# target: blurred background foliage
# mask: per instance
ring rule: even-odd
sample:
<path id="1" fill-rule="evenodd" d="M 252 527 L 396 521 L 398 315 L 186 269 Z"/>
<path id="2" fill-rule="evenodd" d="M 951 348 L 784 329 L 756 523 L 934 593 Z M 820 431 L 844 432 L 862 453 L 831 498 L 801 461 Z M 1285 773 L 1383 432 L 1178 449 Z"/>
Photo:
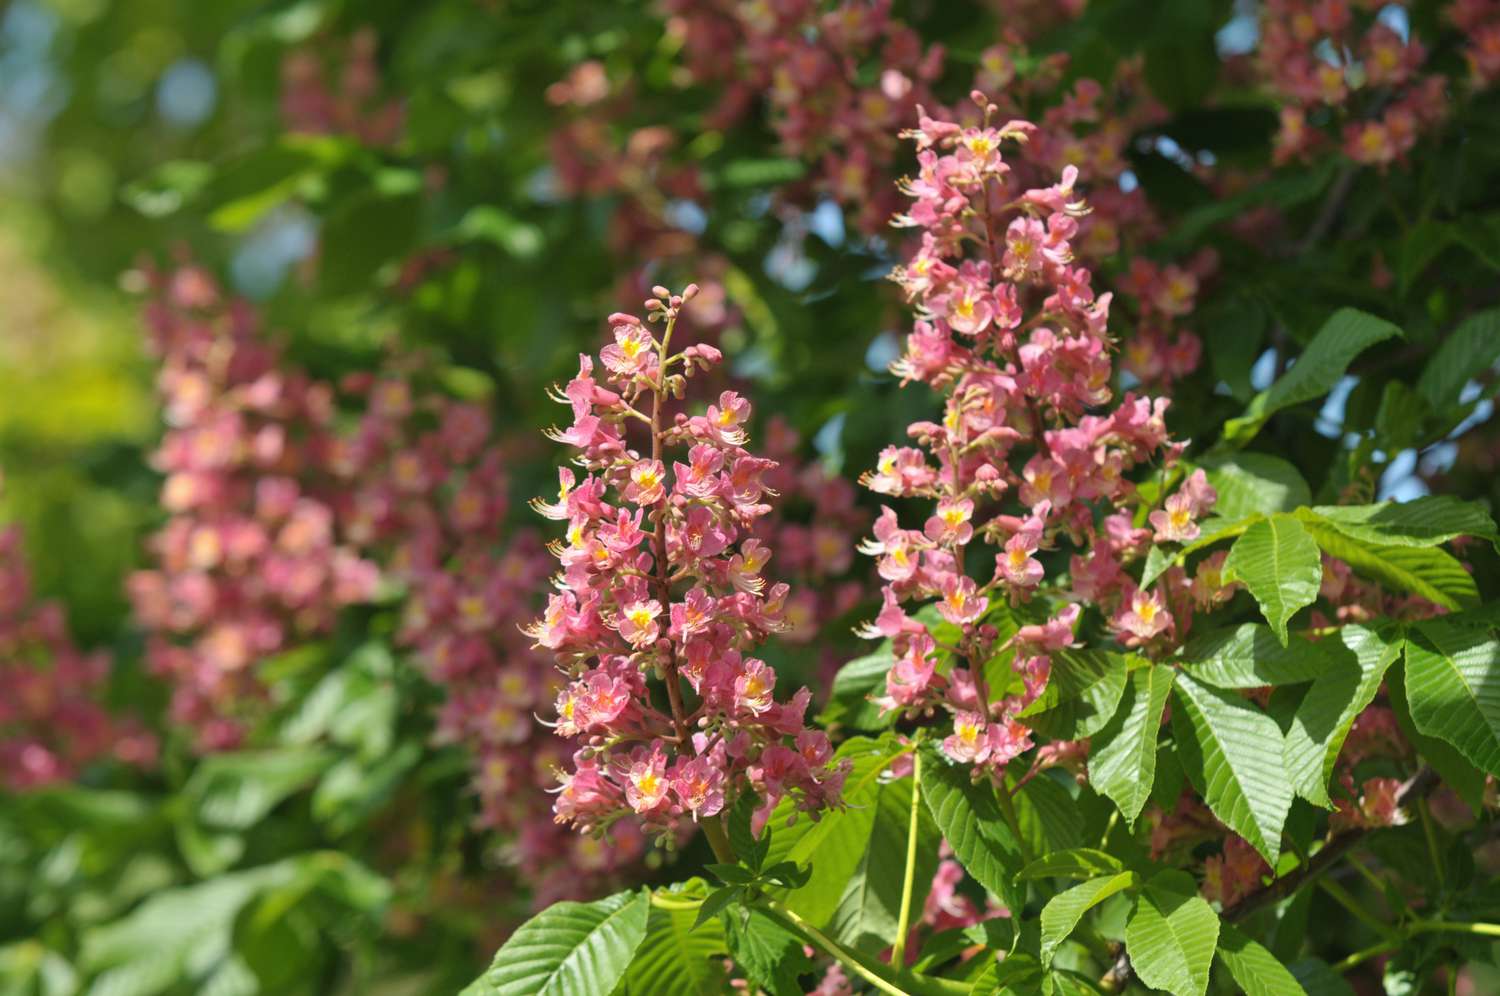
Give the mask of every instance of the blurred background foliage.
<path id="1" fill-rule="evenodd" d="M 272 705 L 261 735 L 246 751 L 199 760 L 161 721 L 166 692 L 142 672 L 142 637 L 129 622 L 124 583 L 163 517 L 149 456 L 162 431 L 138 310 L 147 268 L 197 260 L 258 306 L 294 361 L 329 381 L 411 351 L 429 351 L 445 393 L 486 402 L 513 447 L 512 502 L 556 487 L 540 429 L 555 418 L 543 386 L 569 375 L 603 337 L 602 317 L 662 284 L 709 278 L 724 292 L 723 348 L 763 412 L 779 414 L 800 432 L 807 457 L 853 478 L 930 405 L 887 375 L 903 313 L 884 283 L 890 249 L 810 180 L 815 163 L 785 153 L 762 112 L 721 127 L 712 115 L 721 94 L 693 77 L 658 5 L 630 0 L 9 0 L 0 12 L 0 519 L 23 526 L 38 590 L 65 603 L 78 642 L 115 652 L 108 701 L 133 706 L 166 734 L 161 764 L 145 771 L 90 770 L 80 786 L 0 798 L 0 993 L 447 993 L 474 976 L 506 929 L 530 908 L 484 835 L 475 832 L 462 747 L 433 745 L 433 712 L 442 695 L 392 646 L 389 604 L 348 612 L 330 636 L 260 664 Z M 1071 52 L 1064 79 L 1112 77 L 1123 59 L 1142 57 L 1146 82 L 1169 113 L 1129 148 L 1131 176 L 1171 225 L 1151 251 L 1165 261 L 1211 242 L 1230 275 L 1198 298 L 1204 371 L 1173 386 L 1175 435 L 1188 439 L 1232 416 L 1336 307 L 1353 303 L 1396 320 L 1410 338 L 1369 353 L 1372 370 L 1414 370 L 1456 320 L 1493 300 L 1500 260 L 1500 120 L 1493 97 L 1468 100 L 1412 170 L 1351 172 L 1333 156 L 1271 172 L 1275 106 L 1224 66 L 1253 44 L 1256 4 L 1198 0 L 1097 2 L 1032 42 L 1035 53 Z M 1441 481 L 1461 494 L 1500 496 L 1487 442 L 1456 464 L 1453 428 L 1489 418 L 1483 391 L 1440 413 L 1377 397 L 1354 370 L 1329 407 L 1279 417 L 1256 445 L 1289 456 L 1323 500 L 1360 481 L 1384 495 L 1418 493 Z M 956 103 L 1004 21 L 989 4 L 898 2 L 895 13 L 949 53 L 936 89 Z M 1299 239 L 1295 256 L 1227 234 L 1222 223 L 1262 206 L 1285 213 L 1291 233 L 1314 233 L 1330 185 L 1347 185 L 1344 237 Z M 554 88 L 589 61 L 603 67 L 610 97 L 597 106 L 557 99 Z M 1255 178 L 1240 190 L 1210 187 L 1182 163 L 1182 150 Z M 1410 427 L 1401 453 L 1349 444 L 1378 424 Z M 340 80 L 361 45 L 373 46 L 373 80 Z M 310 75 L 353 103 L 298 102 Z M 1438 37 L 1438 3 L 1416 2 L 1408 17 Z M 1396 295 L 1370 284 L 1374 260 L 1395 269 Z M 791 652 L 777 665 L 806 676 L 818 662 Z M 648 138 L 663 151 L 608 158 Z"/>

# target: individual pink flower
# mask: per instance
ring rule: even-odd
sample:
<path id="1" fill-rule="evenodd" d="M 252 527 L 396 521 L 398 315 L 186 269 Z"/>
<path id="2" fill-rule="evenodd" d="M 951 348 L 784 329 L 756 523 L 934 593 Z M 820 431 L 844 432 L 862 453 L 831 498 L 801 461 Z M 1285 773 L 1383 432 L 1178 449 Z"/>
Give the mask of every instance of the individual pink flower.
<path id="1" fill-rule="evenodd" d="M 653 599 L 630 602 L 623 606 L 616 623 L 616 627 L 622 637 L 634 648 L 641 649 L 650 645 L 656 640 L 659 630 L 657 619 L 661 612 L 662 608 L 659 602 Z"/>

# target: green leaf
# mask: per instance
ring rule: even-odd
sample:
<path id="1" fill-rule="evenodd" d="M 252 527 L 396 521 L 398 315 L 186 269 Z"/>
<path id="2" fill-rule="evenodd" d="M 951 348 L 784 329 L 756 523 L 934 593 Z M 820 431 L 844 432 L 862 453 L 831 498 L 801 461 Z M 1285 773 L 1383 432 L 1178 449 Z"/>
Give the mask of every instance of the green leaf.
<path id="1" fill-rule="evenodd" d="M 725 908 L 743 897 L 744 890 L 737 886 L 725 886 L 714 891 L 705 898 L 699 908 L 693 927 L 698 927 L 709 921 Z"/>
<path id="2" fill-rule="evenodd" d="M 1139 885 L 1137 873 L 1125 871 L 1109 876 L 1090 880 L 1058 894 L 1048 901 L 1041 914 L 1041 959 L 1044 965 L 1050 964 L 1058 948 L 1072 932 L 1088 911 L 1111 896 Z"/>
<path id="3" fill-rule="evenodd" d="M 828 925 L 837 940 L 874 953 L 888 947 L 898 928 L 912 799 L 912 779 L 902 778 L 878 784 L 872 796 L 863 796 L 858 804 L 870 807 L 872 818 L 868 833 L 858 846 L 859 858 L 843 889 Z M 923 809 L 919 811 L 913 905 L 919 909 L 936 872 L 941 838 L 929 814 Z"/>
<path id="4" fill-rule="evenodd" d="M 1183 769 L 1216 816 L 1255 847 L 1274 868 L 1280 853 L 1282 831 L 1294 794 L 1283 767 L 1281 730 L 1275 720 L 1238 694 L 1201 684 L 1189 674 L 1180 674 L 1174 688 L 1173 731 Z"/>
<path id="5" fill-rule="evenodd" d="M 1032 861 L 1017 876 L 1018 880 L 1024 881 L 1056 877 L 1085 879 L 1105 876 L 1125 870 L 1124 862 L 1107 852 L 1093 848 L 1072 848 L 1045 855 Z"/>
<path id="6" fill-rule="evenodd" d="M 759 872 L 763 866 L 770 845 L 771 831 L 766 827 L 758 837 L 753 832 L 753 812 L 761 803 L 756 793 L 747 791 L 742 793 L 725 821 L 729 840 L 736 855 L 752 870 Z"/>
<path id="7" fill-rule="evenodd" d="M 1322 567 L 1318 546 L 1297 519 L 1285 514 L 1278 514 L 1254 524 L 1235 542 L 1224 565 L 1224 580 L 1242 580 L 1260 605 L 1263 614 L 1280 641 L 1287 644 L 1287 624 L 1297 611 L 1313 602 L 1317 597 L 1322 578 Z"/>
<path id="8" fill-rule="evenodd" d="M 1217 956 L 1235 982 L 1247 996 L 1308 996 L 1296 978 L 1272 953 L 1229 924 L 1221 924 L 1218 943 Z"/>
<path id="9" fill-rule="evenodd" d="M 841 725 L 855 730 L 874 731 L 893 725 L 898 715 L 894 711 L 882 717 L 880 709 L 870 697 L 884 692 L 888 673 L 895 660 L 888 640 L 874 653 L 854 659 L 843 665 L 834 678 L 828 703 L 820 715 L 820 721 L 826 725 Z"/>
<path id="10" fill-rule="evenodd" d="M 1164 871 L 1149 880 L 1137 898 L 1125 928 L 1125 943 L 1135 974 L 1147 986 L 1168 991 L 1176 996 L 1204 996 L 1207 990 L 1211 965 L 1218 939 L 1220 924 L 1218 917 L 1208 903 L 1198 895 L 1192 877 L 1177 871 Z"/>
<path id="11" fill-rule="evenodd" d="M 370 190 L 345 200 L 327 220 L 321 238 L 319 284 L 326 293 L 338 295 L 374 288 L 376 273 L 384 264 L 416 249 L 422 202 L 419 194 L 389 196 Z"/>
<path id="12" fill-rule="evenodd" d="M 1025 892 L 1015 884 L 1015 877 L 1022 867 L 1021 848 L 1001 813 L 992 785 L 986 781 L 976 786 L 970 779 L 967 768 L 950 764 L 934 751 L 924 758 L 921 768 L 921 795 L 937 826 L 961 863 L 973 878 L 1011 909 L 1021 909 L 1025 901 Z"/>
<path id="13" fill-rule="evenodd" d="M 1464 801 L 1477 813 L 1482 808 L 1487 776 L 1447 741 L 1428 736 L 1416 729 L 1405 688 L 1405 666 L 1399 665 L 1389 670 L 1386 684 L 1387 696 L 1400 730 L 1418 753 Z"/>
<path id="14" fill-rule="evenodd" d="M 1450 495 L 1433 495 L 1402 502 L 1387 501 L 1369 505 L 1351 506 L 1316 506 L 1309 511 L 1350 538 L 1374 545 L 1425 547 L 1439 545 L 1460 536 L 1474 536 L 1493 541 L 1500 537 L 1494 522 L 1483 506 L 1476 502 L 1464 501 Z"/>
<path id="15" fill-rule="evenodd" d="M 1149 798 L 1155 778 L 1158 738 L 1164 707 L 1175 677 L 1173 669 L 1153 664 L 1132 672 L 1117 712 L 1110 722 L 1091 739 L 1089 761 L 1090 785 L 1114 802 L 1128 823 L 1133 824 Z"/>
<path id="16" fill-rule="evenodd" d="M 814 971 L 813 961 L 804 953 L 802 941 L 758 908 L 747 908 L 745 917 L 733 916 L 727 918 L 726 939 L 730 954 L 752 984 L 767 990 L 773 996 L 803 996 L 804 990 L 799 981 L 799 976 Z"/>
<path id="17" fill-rule="evenodd" d="M 1500 776 L 1500 642 L 1489 628 L 1456 625 L 1439 618 L 1418 622 L 1409 633 L 1406 645 L 1405 689 L 1413 722 L 1420 732 L 1450 743 L 1481 771 Z"/>
<path id="18" fill-rule="evenodd" d="M 876 808 L 887 780 L 885 773 L 892 760 L 911 749 L 891 737 L 875 740 L 858 736 L 842 744 L 835 757 L 850 760 L 852 767 L 844 785 L 844 798 L 849 807 L 823 815 L 816 823 L 803 816 L 789 827 L 783 824 L 796 810 L 789 801 L 778 805 L 765 829 L 773 832 L 766 859 L 768 867 L 787 861 L 812 865 L 809 882 L 783 896 L 788 906 L 817 926 L 824 926 L 835 912 L 873 834 Z"/>
<path id="19" fill-rule="evenodd" d="M 1459 561 L 1443 550 L 1433 547 L 1391 546 L 1374 545 L 1351 537 L 1305 510 L 1300 516 L 1307 530 L 1321 549 L 1346 563 L 1357 572 L 1394 590 L 1410 592 L 1451 610 L 1479 604 L 1479 597 L 1475 582 Z"/>
<path id="20" fill-rule="evenodd" d="M 1283 409 L 1324 395 L 1337 383 L 1355 357 L 1377 343 L 1403 334 L 1398 327 L 1378 317 L 1350 308 L 1343 308 L 1329 318 L 1288 371 L 1252 402 L 1244 415 L 1225 424 L 1222 440 L 1225 445 L 1239 447 L 1250 441 L 1272 415 Z"/>
<path id="21" fill-rule="evenodd" d="M 1500 309 L 1491 309 L 1470 315 L 1447 335 L 1428 361 L 1416 383 L 1416 390 L 1435 412 L 1457 404 L 1461 392 L 1467 383 L 1490 369 L 1500 358 Z"/>
<path id="22" fill-rule="evenodd" d="M 1067 788 L 1044 772 L 1018 786 L 1013 798 L 1018 826 L 1030 853 L 1038 854 L 1078 847 L 1083 843 L 1083 817 L 1077 802 Z"/>
<path id="23" fill-rule="evenodd" d="M 644 939 L 640 941 L 624 978 L 623 993 L 627 996 L 656 996 L 667 993 L 689 996 L 717 996 L 725 992 L 726 982 L 722 959 L 728 950 L 723 924 L 715 917 L 700 925 L 696 913 L 689 909 L 665 909 L 652 905 L 649 910 Z M 688 891 L 701 891 L 701 883 L 695 881 Z M 559 989 L 559 993 L 573 993 L 574 989 Z"/>
<path id="24" fill-rule="evenodd" d="M 1287 512 L 1311 502 L 1311 491 L 1299 470 L 1286 459 L 1255 451 L 1205 457 L 1200 463 L 1208 480 L 1218 494 L 1213 511 L 1216 516 L 1231 521 L 1255 515 L 1270 515 L 1280 512 Z"/>
<path id="25" fill-rule="evenodd" d="M 1285 737 L 1284 752 L 1288 775 L 1298 795 L 1318 806 L 1333 808 L 1326 788 L 1342 746 L 1356 717 L 1374 700 L 1389 666 L 1400 657 L 1402 642 L 1389 642 L 1375 631 L 1353 624 L 1340 629 L 1335 638 L 1319 646 L 1326 654 L 1327 666 L 1312 683 L 1297 708 Z"/>
<path id="26" fill-rule="evenodd" d="M 1127 676 L 1128 660 L 1120 654 L 1096 650 L 1064 650 L 1051 655 L 1051 667 L 1047 685 L 1037 699 L 1018 714 L 1026 718 L 1028 726 L 1053 739 L 1070 740 L 1089 737 L 1105 726 L 1113 715 L 1123 693 Z"/>
<path id="27" fill-rule="evenodd" d="M 1220 688 L 1235 689 L 1285 685 L 1311 681 L 1327 666 L 1328 660 L 1320 645 L 1292 632 L 1284 646 L 1264 624 L 1244 623 L 1234 627 L 1201 633 L 1191 638 L 1182 651 L 1183 667 L 1199 681 Z"/>
<path id="28" fill-rule="evenodd" d="M 498 951 L 490 968 L 464 991 L 462 996 L 610 996 L 643 943 L 652 910 L 647 890 L 620 892 L 592 903 L 558 902 L 525 922 Z M 693 911 L 683 911 L 690 924 Z"/>
<path id="29" fill-rule="evenodd" d="M 217 755 L 206 758 L 198 765 L 182 792 L 198 817 L 206 826 L 218 829 L 244 830 L 259 822 L 280 802 L 307 785 L 332 763 L 333 755 L 321 749 L 295 747 Z"/>

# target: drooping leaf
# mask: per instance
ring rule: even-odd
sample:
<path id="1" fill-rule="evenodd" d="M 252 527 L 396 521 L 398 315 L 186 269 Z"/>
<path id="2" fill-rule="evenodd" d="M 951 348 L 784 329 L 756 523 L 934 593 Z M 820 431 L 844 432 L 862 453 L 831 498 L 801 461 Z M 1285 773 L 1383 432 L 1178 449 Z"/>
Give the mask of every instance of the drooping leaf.
<path id="1" fill-rule="evenodd" d="M 1116 714 L 1106 726 L 1090 739 L 1089 781 L 1095 789 L 1114 801 L 1127 822 L 1133 824 L 1149 798 L 1155 778 L 1158 738 L 1163 712 L 1175 675 L 1173 669 L 1154 664 L 1132 672 Z"/>
<path id="2" fill-rule="evenodd" d="M 967 769 L 949 763 L 935 752 L 924 759 L 921 769 L 921 794 L 934 820 L 960 862 L 973 878 L 1010 908 L 1019 909 L 1024 905 L 1025 893 L 1014 883 L 1023 863 L 1020 845 L 1005 821 L 991 785 L 987 782 L 977 785 L 970 780 Z"/>
<path id="3" fill-rule="evenodd" d="M 1260 605 L 1265 617 L 1278 638 L 1284 645 L 1287 641 L 1287 624 L 1295 613 L 1316 599 L 1322 579 L 1322 566 L 1318 546 L 1296 518 L 1285 514 L 1278 514 L 1254 524 L 1235 542 L 1224 565 L 1224 580 L 1242 580 Z"/>
<path id="4" fill-rule="evenodd" d="M 1182 649 L 1183 668 L 1201 682 L 1221 688 L 1235 689 L 1295 684 L 1312 680 L 1327 667 L 1328 661 L 1320 645 L 1293 633 L 1284 646 L 1263 623 L 1244 623 L 1237 626 L 1195 634 Z"/>
<path id="5" fill-rule="evenodd" d="M 1218 940 L 1220 926 L 1219 917 L 1204 899 L 1200 897 L 1191 877 L 1180 871 L 1163 871 L 1147 881 L 1136 900 L 1125 928 L 1125 944 L 1135 973 L 1146 986 L 1167 991 L 1177 996 L 1204 996 L 1207 990 L 1211 965 Z"/>
<path id="6" fill-rule="evenodd" d="M 1342 560 L 1357 572 L 1394 590 L 1413 593 L 1450 609 L 1457 609 L 1478 604 L 1479 598 L 1475 582 L 1459 561 L 1445 551 L 1436 547 L 1386 546 L 1372 544 L 1352 537 L 1308 512 L 1303 512 L 1300 518 L 1318 546 L 1335 558 Z"/>
<path id="7" fill-rule="evenodd" d="M 1036 700 L 1020 713 L 1032 728 L 1053 739 L 1070 740 L 1089 737 L 1105 726 L 1113 715 L 1123 693 L 1126 681 L 1128 662 L 1123 655 L 1097 650 L 1065 650 L 1051 655 L 1051 667 L 1048 683 Z"/>
<path id="8" fill-rule="evenodd" d="M 1372 545 L 1421 547 L 1439 545 L 1460 536 L 1474 536 L 1493 541 L 1500 535 L 1489 513 L 1477 502 L 1465 501 L 1450 495 L 1430 495 L 1403 502 L 1387 501 L 1369 505 L 1349 506 L 1315 506 L 1310 511 L 1345 535 Z"/>
<path id="9" fill-rule="evenodd" d="M 1481 808 L 1487 778 L 1485 774 L 1475 766 L 1451 744 L 1444 740 L 1426 735 L 1417 729 L 1410 713 L 1410 707 L 1405 689 L 1405 664 L 1395 665 L 1388 673 L 1386 686 L 1389 703 L 1402 733 L 1422 757 L 1460 797 L 1477 813 Z"/>
<path id="10" fill-rule="evenodd" d="M 1179 757 L 1187 775 L 1217 817 L 1256 848 L 1274 868 L 1280 853 L 1282 831 L 1293 799 L 1293 789 L 1286 776 L 1281 751 L 1282 733 L 1275 720 L 1241 696 L 1200 683 L 1189 674 L 1180 674 L 1173 690 L 1173 731 Z"/>
<path id="11" fill-rule="evenodd" d="M 630 965 L 646 935 L 651 908 L 648 890 L 620 892 L 592 903 L 558 902 L 524 923 L 498 951 L 490 968 L 464 990 L 463 996 L 610 996 Z M 694 913 L 687 912 L 689 924 Z"/>
<path id="12" fill-rule="evenodd" d="M 1429 359 L 1417 381 L 1416 390 L 1435 412 L 1458 403 L 1460 393 L 1467 383 L 1493 366 L 1500 357 L 1500 309 L 1491 309 L 1470 315 L 1447 335 Z"/>
<path id="13" fill-rule="evenodd" d="M 1246 996 L 1308 996 L 1296 978 L 1269 950 L 1252 940 L 1231 924 L 1221 924 L 1216 956 Z"/>
<path id="14" fill-rule="evenodd" d="M 1398 327 L 1373 315 L 1350 308 L 1342 308 L 1328 319 L 1290 369 L 1264 392 L 1256 397 L 1243 415 L 1225 424 L 1222 440 L 1225 445 L 1239 447 L 1250 441 L 1273 414 L 1287 407 L 1315 399 L 1328 392 L 1341 378 L 1354 358 L 1376 343 L 1403 335 Z"/>
<path id="15" fill-rule="evenodd" d="M 1418 622 L 1409 633 L 1406 645 L 1405 688 L 1412 719 L 1418 731 L 1451 744 L 1480 770 L 1500 776 L 1500 642 L 1489 628 L 1458 625 L 1439 618 Z"/>
<path id="16" fill-rule="evenodd" d="M 1210 484 L 1218 494 L 1213 510 L 1215 515 L 1229 522 L 1253 515 L 1272 515 L 1279 512 L 1289 512 L 1298 507 L 1309 504 L 1313 495 L 1300 471 L 1288 461 L 1273 455 L 1256 452 L 1240 452 L 1204 458 L 1201 465 Z"/>
<path id="17" fill-rule="evenodd" d="M 1106 877 L 1096 878 L 1068 889 L 1052 897 L 1043 909 L 1040 917 L 1042 937 L 1041 958 L 1044 964 L 1050 964 L 1057 950 L 1089 910 L 1111 896 L 1139 885 L 1138 875 L 1130 871 L 1123 871 Z"/>
<path id="18" fill-rule="evenodd" d="M 1356 717 L 1374 700 L 1388 667 L 1399 657 L 1403 646 L 1400 640 L 1388 641 L 1374 630 L 1352 625 L 1341 628 L 1335 637 L 1321 645 L 1328 663 L 1304 695 L 1286 733 L 1284 752 L 1288 775 L 1299 795 L 1318 806 L 1332 807 L 1326 788 L 1338 755 Z"/>

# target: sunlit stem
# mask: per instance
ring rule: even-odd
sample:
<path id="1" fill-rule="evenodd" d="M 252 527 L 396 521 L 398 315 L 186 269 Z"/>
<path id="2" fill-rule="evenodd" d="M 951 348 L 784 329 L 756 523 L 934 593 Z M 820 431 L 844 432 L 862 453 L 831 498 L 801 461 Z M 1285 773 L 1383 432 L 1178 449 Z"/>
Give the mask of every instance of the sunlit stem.
<path id="1" fill-rule="evenodd" d="M 920 776 L 921 754 L 920 748 L 912 753 L 912 783 L 908 841 L 902 895 L 899 912 L 897 930 L 890 956 L 890 964 L 899 969 L 904 965 L 906 942 L 910 927 L 910 918 L 914 889 L 920 809 Z"/>

